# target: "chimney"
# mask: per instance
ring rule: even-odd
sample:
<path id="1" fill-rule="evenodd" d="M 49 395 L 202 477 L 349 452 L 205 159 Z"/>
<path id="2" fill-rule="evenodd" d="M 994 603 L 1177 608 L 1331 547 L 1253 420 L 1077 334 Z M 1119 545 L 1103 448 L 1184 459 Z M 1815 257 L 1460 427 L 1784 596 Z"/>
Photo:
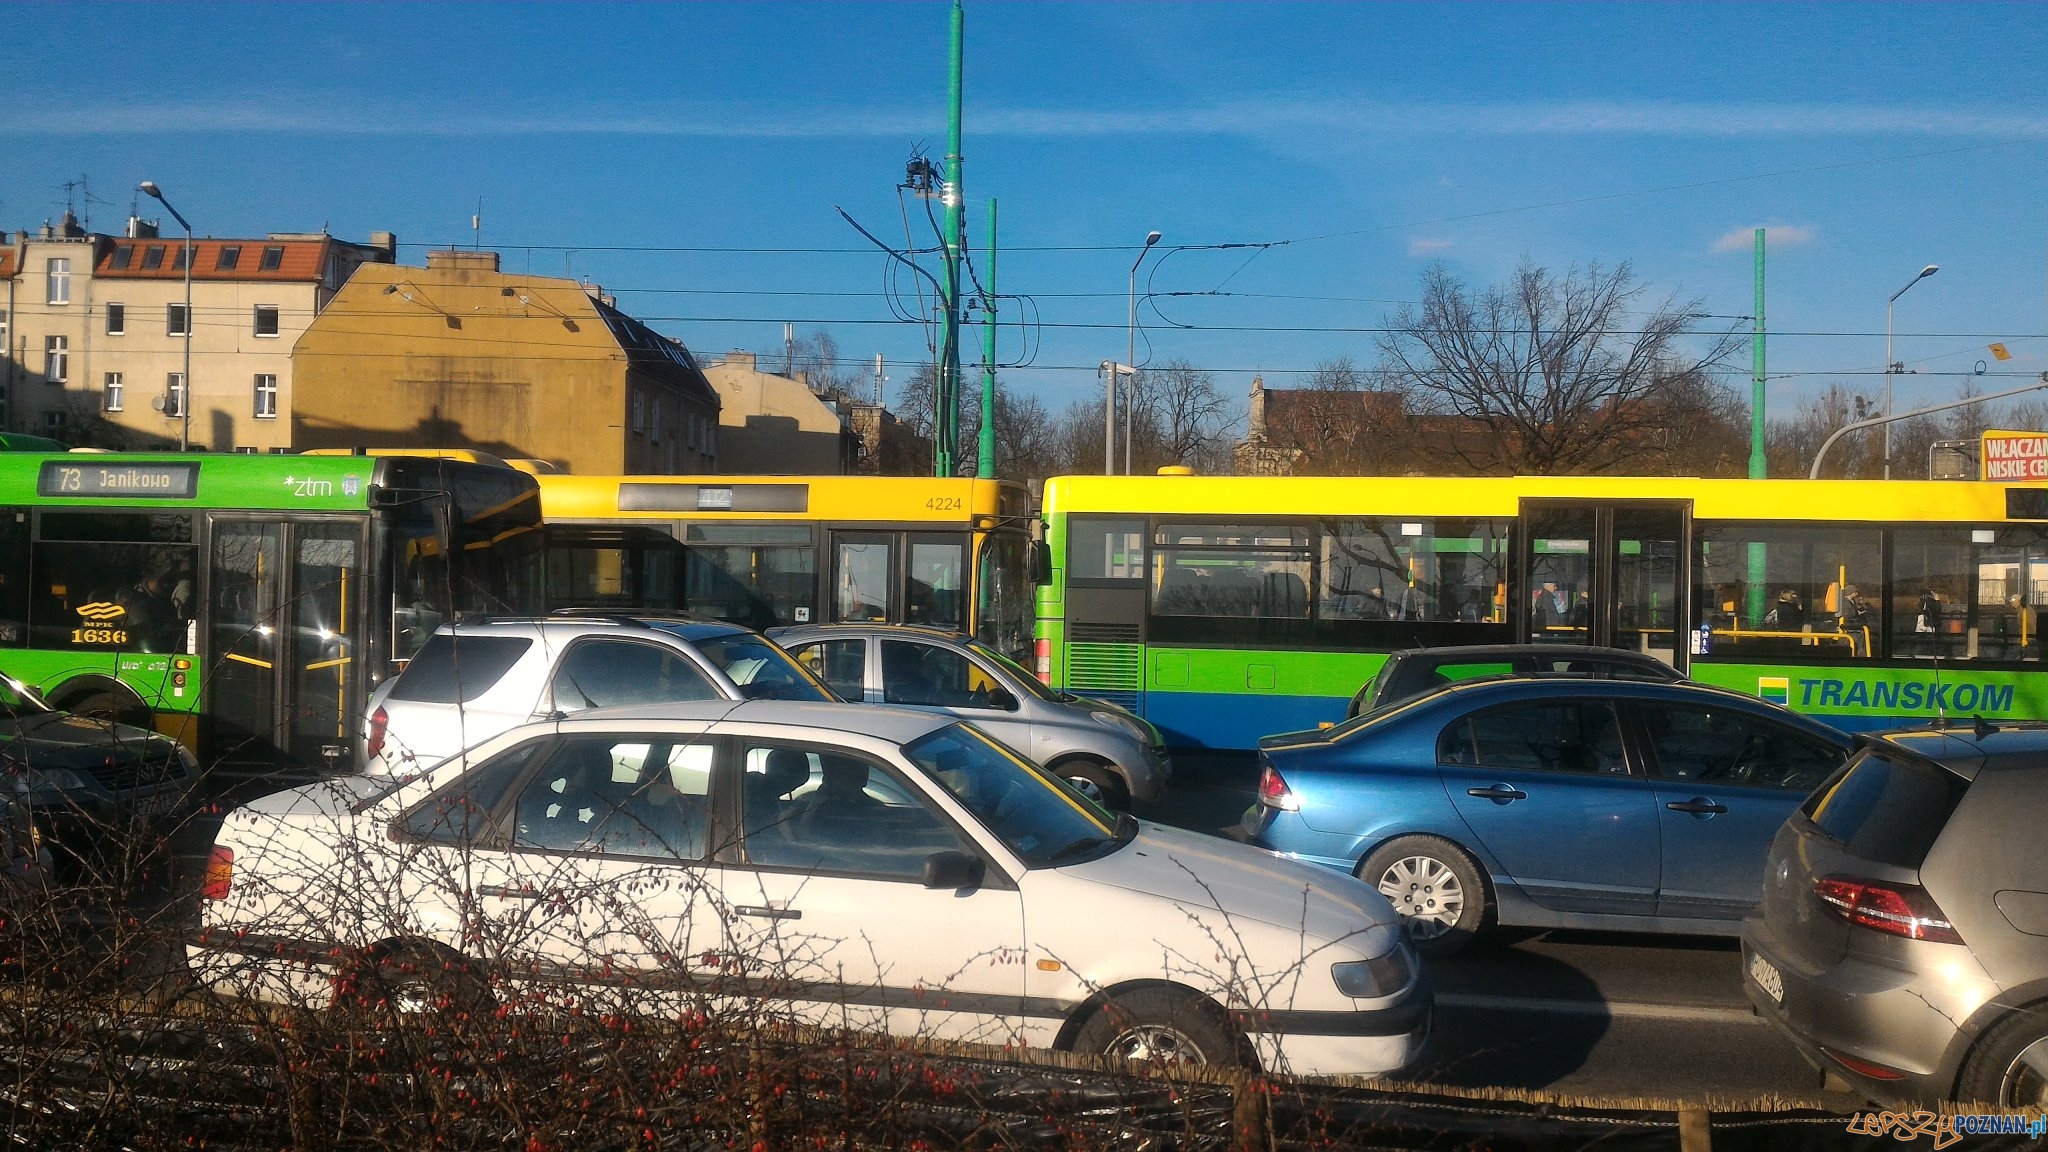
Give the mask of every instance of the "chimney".
<path id="1" fill-rule="evenodd" d="M 67 207 L 61 221 L 61 233 L 64 238 L 83 238 L 86 234 L 85 230 L 72 210 Z"/>
<path id="2" fill-rule="evenodd" d="M 127 220 L 125 232 L 126 238 L 133 239 L 155 239 L 159 237 L 159 221 L 144 220 L 138 216 L 131 215 Z"/>
<path id="3" fill-rule="evenodd" d="M 382 259 L 373 262 L 396 263 L 398 242 L 395 233 L 387 231 L 370 232 L 369 242 L 371 247 L 379 249 L 382 254 Z"/>
<path id="4" fill-rule="evenodd" d="M 1250 394 L 1248 439 L 1252 441 L 1263 441 L 1265 437 L 1265 413 L 1266 397 L 1261 376 L 1255 374 Z"/>
<path id="5" fill-rule="evenodd" d="M 756 356 L 755 352 L 734 350 L 726 353 L 723 358 L 724 365 L 753 372 L 756 368 Z"/>
<path id="6" fill-rule="evenodd" d="M 482 271 L 495 273 L 500 270 L 500 256 L 496 251 L 474 250 L 440 250 L 427 253 L 427 268 L 438 270 Z"/>

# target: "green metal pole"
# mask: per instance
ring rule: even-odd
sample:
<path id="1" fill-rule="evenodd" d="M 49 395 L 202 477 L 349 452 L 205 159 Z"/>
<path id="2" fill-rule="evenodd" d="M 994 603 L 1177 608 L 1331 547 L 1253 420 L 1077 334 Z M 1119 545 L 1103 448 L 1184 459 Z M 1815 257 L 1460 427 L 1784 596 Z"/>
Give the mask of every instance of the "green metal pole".
<path id="1" fill-rule="evenodd" d="M 1767 477 L 1765 451 L 1766 419 L 1766 340 L 1765 293 L 1766 230 L 1759 226 L 1754 233 L 1754 290 L 1752 356 L 1752 414 L 1751 449 L 1748 474 L 1751 478 L 1760 479 Z M 1769 596 L 1766 548 L 1761 542 L 1751 542 L 1747 549 L 1747 593 L 1744 606 L 1746 621 L 1751 628 L 1760 626 Z"/>
<path id="2" fill-rule="evenodd" d="M 996 320 L 997 202 L 992 198 L 989 202 L 989 222 L 985 294 L 983 298 L 983 372 L 981 394 L 978 462 L 976 474 L 979 478 L 992 479 L 996 474 L 996 376 L 995 372 Z"/>
<path id="3" fill-rule="evenodd" d="M 943 195 L 944 210 L 945 292 L 941 350 L 936 398 L 942 409 L 936 415 L 935 474 L 950 477 L 955 471 L 957 455 L 961 367 L 960 352 L 960 289 L 962 184 L 961 171 L 961 128 L 964 16 L 961 0 L 955 0 L 952 10 L 949 80 L 949 139 Z"/>

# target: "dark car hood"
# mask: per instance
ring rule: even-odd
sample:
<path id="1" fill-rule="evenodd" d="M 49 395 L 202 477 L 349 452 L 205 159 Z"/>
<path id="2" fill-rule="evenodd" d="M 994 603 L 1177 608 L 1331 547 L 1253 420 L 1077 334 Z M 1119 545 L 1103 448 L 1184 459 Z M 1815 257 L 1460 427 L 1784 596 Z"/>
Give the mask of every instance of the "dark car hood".
<path id="1" fill-rule="evenodd" d="M 0 720 L 0 757 L 36 768 L 87 769 L 112 763 L 156 762 L 177 758 L 177 746 L 165 737 L 137 727 L 105 722 L 64 712 L 48 712 Z"/>

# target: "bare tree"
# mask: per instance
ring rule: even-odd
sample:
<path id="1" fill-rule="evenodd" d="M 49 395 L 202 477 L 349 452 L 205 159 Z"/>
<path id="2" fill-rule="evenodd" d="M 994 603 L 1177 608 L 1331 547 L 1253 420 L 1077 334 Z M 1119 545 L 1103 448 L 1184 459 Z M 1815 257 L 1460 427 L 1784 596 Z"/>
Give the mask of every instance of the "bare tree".
<path id="1" fill-rule="evenodd" d="M 1135 376 L 1132 394 L 1133 471 L 1151 471 L 1162 465 L 1177 464 L 1213 470 L 1224 455 L 1224 430 L 1237 419 L 1233 401 L 1217 389 L 1213 375 L 1178 356 Z"/>
<path id="2" fill-rule="evenodd" d="M 866 378 L 861 365 L 843 360 L 835 339 L 829 331 L 819 329 L 797 337 L 793 341 L 778 345 L 773 351 L 757 353 L 757 363 L 763 366 L 780 365 L 779 373 L 787 378 L 803 378 L 812 392 L 822 395 L 858 396 L 866 386 Z"/>
<path id="3" fill-rule="evenodd" d="M 1409 421 L 1399 392 L 1370 390 L 1368 374 L 1346 356 L 1320 362 L 1292 388 L 1263 390 L 1260 443 L 1249 446 L 1261 451 L 1282 470 L 1303 475 L 1346 475 L 1395 473 L 1417 466 L 1417 449 L 1421 447 L 1410 435 Z"/>
<path id="4" fill-rule="evenodd" d="M 1741 344 L 1734 332 L 1704 334 L 1697 348 L 1684 347 L 1702 302 L 1667 299 L 1645 313 L 1633 309 L 1645 290 L 1626 261 L 1610 270 L 1595 264 L 1558 273 L 1526 262 L 1508 283 L 1474 291 L 1440 264 L 1424 273 L 1422 302 L 1396 311 L 1378 342 L 1383 380 L 1407 397 L 1410 411 L 1453 417 L 1482 434 L 1447 440 L 1462 466 L 1476 472 L 1544 474 L 1613 470 L 1655 450 L 1657 430 L 1684 430 L 1699 411 L 1668 384 L 1707 377 Z"/>
<path id="5" fill-rule="evenodd" d="M 1869 397 L 1853 393 L 1838 382 L 1829 384 L 1822 394 L 1806 403 L 1793 417 L 1771 421 L 1767 433 L 1766 454 L 1769 474 L 1776 477 L 1803 477 L 1809 473 L 1816 453 L 1831 434 L 1846 424 L 1876 414 L 1877 406 Z M 1847 436 L 1831 448 L 1822 475 L 1835 478 L 1868 478 L 1882 475 L 1882 429 L 1872 429 Z"/>

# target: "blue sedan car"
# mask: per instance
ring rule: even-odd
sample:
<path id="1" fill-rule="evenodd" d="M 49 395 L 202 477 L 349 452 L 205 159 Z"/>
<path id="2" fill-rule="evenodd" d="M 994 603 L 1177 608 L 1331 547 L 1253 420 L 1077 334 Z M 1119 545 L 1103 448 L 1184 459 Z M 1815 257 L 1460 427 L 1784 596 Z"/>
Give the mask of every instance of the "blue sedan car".
<path id="1" fill-rule="evenodd" d="M 1761 892 L 1763 860 L 1774 833 L 1809 791 L 1843 763 L 1854 747 L 1850 737 L 1816 721 L 1737 693 L 1688 684 L 1552 678 L 1498 678 L 1468 682 L 1325 730 L 1269 737 L 1262 743 L 1260 792 L 1242 821 L 1250 843 L 1352 873 L 1375 885 L 1408 919 L 1417 946 L 1437 956 L 1455 951 L 1494 925 L 1733 935 Z"/>

